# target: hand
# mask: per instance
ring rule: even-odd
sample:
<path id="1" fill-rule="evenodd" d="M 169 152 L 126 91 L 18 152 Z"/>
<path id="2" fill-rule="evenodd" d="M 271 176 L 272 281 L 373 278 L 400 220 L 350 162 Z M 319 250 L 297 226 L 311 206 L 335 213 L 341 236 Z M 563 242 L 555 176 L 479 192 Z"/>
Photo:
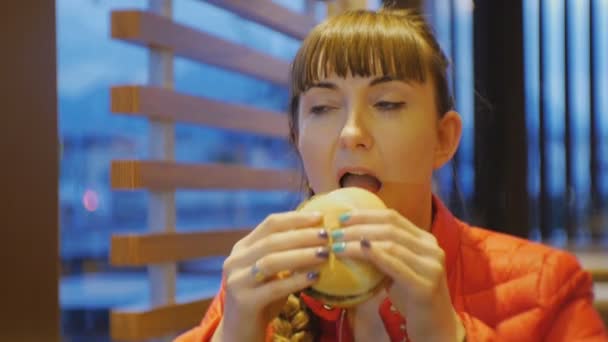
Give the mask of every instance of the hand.
<path id="1" fill-rule="evenodd" d="M 367 259 L 391 279 L 388 289 L 389 298 L 395 307 L 406 316 L 408 336 L 414 341 L 462 341 L 464 337 L 464 328 L 452 305 L 447 284 L 444 259 L 446 254 L 439 246 L 436 239 L 432 234 L 417 227 L 394 210 L 387 209 L 383 210 L 366 210 L 354 211 L 343 217 L 341 232 L 333 235 L 343 235 L 341 245 L 335 245 L 337 250 L 344 249 L 343 256 Z"/>
<path id="2" fill-rule="evenodd" d="M 318 277 L 318 273 L 302 271 L 325 262 L 329 254 L 327 247 L 327 232 L 319 227 L 322 223 L 322 215 L 308 213 L 288 212 L 270 215 L 248 235 L 236 243 L 223 266 L 225 281 L 225 291 L 224 314 L 219 333 L 223 339 L 231 341 L 263 341 L 267 326 L 273 318 L 277 316 L 285 303 L 289 294 L 299 291 L 313 284 Z M 283 277 L 275 277 L 276 273 L 290 271 Z"/>

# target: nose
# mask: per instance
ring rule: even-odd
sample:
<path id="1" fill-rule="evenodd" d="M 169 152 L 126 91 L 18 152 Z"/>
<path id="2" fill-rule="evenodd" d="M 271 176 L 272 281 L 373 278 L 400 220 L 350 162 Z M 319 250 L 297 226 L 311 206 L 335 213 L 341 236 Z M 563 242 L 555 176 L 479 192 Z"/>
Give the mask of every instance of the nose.
<path id="1" fill-rule="evenodd" d="M 354 108 L 349 111 L 346 121 L 340 133 L 340 144 L 342 148 L 349 149 L 370 149 L 373 145 L 373 138 L 369 130 L 366 116 L 364 110 Z"/>

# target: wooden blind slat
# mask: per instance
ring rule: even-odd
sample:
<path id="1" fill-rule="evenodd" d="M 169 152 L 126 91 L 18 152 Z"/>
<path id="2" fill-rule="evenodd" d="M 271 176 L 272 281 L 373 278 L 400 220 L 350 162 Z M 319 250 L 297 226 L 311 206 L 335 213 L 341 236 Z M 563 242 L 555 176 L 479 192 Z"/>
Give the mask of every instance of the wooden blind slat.
<path id="1" fill-rule="evenodd" d="M 113 113 L 143 116 L 162 121 L 171 121 L 195 124 L 277 137 L 286 138 L 288 134 L 287 115 L 279 113 L 241 105 L 229 104 L 205 98 L 182 94 L 173 91 L 155 87 L 137 86 L 118 86 L 111 89 L 111 109 Z"/>
<path id="2" fill-rule="evenodd" d="M 148 264 L 183 261 L 211 256 L 228 255 L 236 242 L 247 235 L 252 229 L 239 229 L 235 230 L 208 231 L 181 233 L 161 233 L 116 235 L 112 236 L 110 257 L 112 266 L 142 266 Z"/>
<path id="3" fill-rule="evenodd" d="M 163 190 L 170 189 L 222 189 L 233 190 L 237 189 L 260 190 L 278 190 L 297 191 L 300 185 L 300 177 L 298 171 L 267 169 L 257 169 L 239 165 L 207 164 L 190 164 L 162 161 L 142 161 L 126 160 L 124 161 L 113 161 L 111 167 L 111 180 L 112 188 L 128 190 L 143 189 Z"/>
<path id="4" fill-rule="evenodd" d="M 205 0 L 206 2 L 230 11 L 245 19 L 253 21 L 297 39 L 304 39 L 310 30 L 317 24 L 313 17 L 296 13 L 280 5 L 276 4 L 269 0 Z"/>
<path id="5" fill-rule="evenodd" d="M 126 341 L 139 341 L 160 336 L 164 336 L 189 329 L 199 324 L 204 314 L 211 302 L 213 298 L 205 298 L 193 302 L 167 305 L 149 310 L 139 311 L 112 311 L 110 315 L 110 326 L 112 339 Z"/>
<path id="6" fill-rule="evenodd" d="M 594 292 L 595 296 L 594 307 L 598 310 L 604 321 L 607 326 L 608 324 L 608 283 L 596 283 L 594 286 Z"/>
<path id="7" fill-rule="evenodd" d="M 288 84 L 288 74 L 289 66 L 288 62 L 257 52 L 249 48 L 234 44 L 152 13 L 143 11 L 112 11 L 111 22 L 112 37 L 143 46 L 168 49 L 180 56 L 244 74 L 284 86 Z"/>
<path id="8" fill-rule="evenodd" d="M 574 251 L 582 267 L 586 270 L 590 272 L 595 282 L 608 282 L 608 252 L 604 251 L 592 252 Z"/>
<path id="9" fill-rule="evenodd" d="M 588 270 L 591 274 L 594 282 L 608 282 L 608 270 L 604 268 L 605 269 L 588 269 Z"/>

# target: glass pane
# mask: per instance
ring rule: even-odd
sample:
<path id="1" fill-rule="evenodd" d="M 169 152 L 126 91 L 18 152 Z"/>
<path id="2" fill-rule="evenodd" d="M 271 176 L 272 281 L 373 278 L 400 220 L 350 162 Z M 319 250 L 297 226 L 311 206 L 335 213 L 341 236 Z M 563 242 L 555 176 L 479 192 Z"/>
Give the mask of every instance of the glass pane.
<path id="1" fill-rule="evenodd" d="M 470 201 L 474 193 L 474 142 L 475 138 L 474 127 L 474 98 L 473 65 L 474 61 L 473 54 L 473 2 L 470 0 L 455 0 L 454 25 L 455 29 L 454 36 L 455 42 L 454 46 L 455 66 L 454 71 L 455 85 L 454 89 L 455 95 L 456 109 L 462 117 L 463 123 L 463 127 L 462 136 L 458 153 L 457 174 L 462 193 L 466 202 Z"/>
<path id="2" fill-rule="evenodd" d="M 542 66 L 543 70 L 543 82 L 542 87 L 544 106 L 545 162 L 545 173 L 541 176 L 546 179 L 550 218 L 548 226 L 551 231 L 551 236 L 545 238 L 550 238 L 554 244 L 561 245 L 565 243 L 565 221 L 564 201 L 566 180 L 565 170 L 566 166 L 565 159 L 565 67 L 564 62 L 565 54 L 564 37 L 564 1 L 541 2 L 541 14 L 543 18 L 542 38 L 543 60 Z"/>
<path id="3" fill-rule="evenodd" d="M 540 79 L 539 48 L 540 44 L 539 29 L 539 0 L 526 0 L 524 3 L 523 15 L 524 33 L 524 60 L 525 58 L 524 68 L 526 124 L 527 129 L 528 149 L 527 187 L 530 198 L 530 238 L 536 241 L 541 241 L 540 230 L 540 181 L 541 177 L 540 172 L 540 114 L 539 110 L 540 106 Z"/>
<path id="4" fill-rule="evenodd" d="M 599 206 L 594 214 L 593 220 L 594 224 L 594 229 L 603 233 L 604 240 L 608 244 L 608 92 L 608 0 L 593 0 L 594 30 L 593 40 L 594 52 L 593 60 L 595 75 L 594 91 L 596 122 L 598 135 L 596 144 L 599 169 L 596 172 L 598 176 L 598 182 L 597 186 Z"/>
<path id="5" fill-rule="evenodd" d="M 569 81 L 568 85 L 570 109 L 570 148 L 572 157 L 569 162 L 572 175 L 572 187 L 569 191 L 568 203 L 577 234 L 578 243 L 589 243 L 589 227 L 588 214 L 590 187 L 589 167 L 590 163 L 590 96 L 589 39 L 590 35 L 589 24 L 589 0 L 568 0 L 568 26 L 567 47 L 569 55 L 568 76 Z"/>

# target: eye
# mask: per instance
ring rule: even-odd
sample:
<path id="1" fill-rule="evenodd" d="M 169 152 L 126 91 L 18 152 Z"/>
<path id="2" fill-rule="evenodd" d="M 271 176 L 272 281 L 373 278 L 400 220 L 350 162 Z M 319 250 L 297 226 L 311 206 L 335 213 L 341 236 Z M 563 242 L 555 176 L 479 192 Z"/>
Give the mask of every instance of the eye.
<path id="1" fill-rule="evenodd" d="M 402 108 L 407 104 L 404 102 L 396 102 L 384 101 L 380 101 L 376 103 L 375 102 L 374 107 L 382 111 L 390 111 L 397 110 Z"/>
<path id="2" fill-rule="evenodd" d="M 333 109 L 332 107 L 325 105 L 318 105 L 311 107 L 310 112 L 311 113 L 317 115 L 325 114 Z"/>

